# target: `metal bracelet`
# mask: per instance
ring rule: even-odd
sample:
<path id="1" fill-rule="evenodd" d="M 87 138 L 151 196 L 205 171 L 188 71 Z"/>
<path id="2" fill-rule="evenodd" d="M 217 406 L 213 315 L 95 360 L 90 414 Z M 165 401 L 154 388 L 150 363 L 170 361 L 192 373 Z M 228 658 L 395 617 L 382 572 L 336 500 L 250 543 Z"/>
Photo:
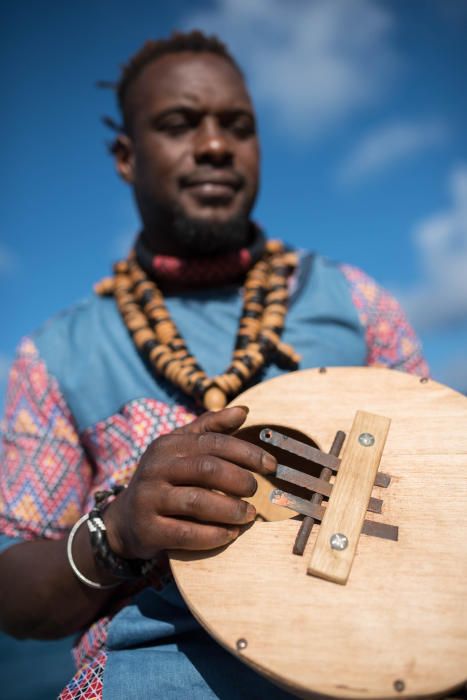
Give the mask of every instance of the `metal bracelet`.
<path id="1" fill-rule="evenodd" d="M 80 572 L 73 559 L 72 548 L 74 537 L 81 525 L 89 519 L 89 515 L 85 514 L 74 525 L 69 534 L 67 542 L 67 555 L 68 561 L 73 572 L 78 579 L 80 581 L 87 586 L 94 589 L 110 589 L 120 585 L 120 581 L 110 584 L 103 584 L 91 580 L 86 577 Z"/>

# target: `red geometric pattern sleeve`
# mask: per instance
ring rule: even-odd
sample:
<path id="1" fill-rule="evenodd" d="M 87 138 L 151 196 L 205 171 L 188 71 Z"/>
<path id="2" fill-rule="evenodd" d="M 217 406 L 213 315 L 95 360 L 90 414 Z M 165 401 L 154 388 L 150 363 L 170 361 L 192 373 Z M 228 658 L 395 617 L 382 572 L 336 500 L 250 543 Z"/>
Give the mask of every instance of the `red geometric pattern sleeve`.
<path id="1" fill-rule="evenodd" d="M 365 336 L 367 348 L 367 366 L 383 366 L 423 376 L 429 376 L 428 366 L 423 357 L 420 343 L 414 331 L 408 321 L 400 305 L 392 295 L 377 284 L 374 280 L 359 269 L 349 265 L 341 265 L 341 269 L 350 286 L 352 298 L 362 324 L 365 329 Z"/>
<path id="2" fill-rule="evenodd" d="M 46 366 L 40 358 L 34 343 L 29 339 L 25 339 L 20 346 L 17 357 L 11 369 L 7 393 L 5 419 L 2 429 L 2 447 L 0 471 L 0 531 L 8 536 L 29 539 L 40 537 L 55 539 L 63 537 L 80 516 L 92 481 L 92 469 L 81 446 L 72 416 L 60 391 L 57 381 L 48 374 Z"/>

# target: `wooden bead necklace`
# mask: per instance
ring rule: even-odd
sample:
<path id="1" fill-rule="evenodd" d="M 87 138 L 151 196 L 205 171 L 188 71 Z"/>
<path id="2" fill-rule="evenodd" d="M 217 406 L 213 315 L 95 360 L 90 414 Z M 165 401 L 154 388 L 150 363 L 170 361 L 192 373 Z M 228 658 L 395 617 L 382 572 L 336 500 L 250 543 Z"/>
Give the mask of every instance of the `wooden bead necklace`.
<path id="1" fill-rule="evenodd" d="M 208 377 L 191 353 L 167 310 L 162 292 L 140 266 L 133 250 L 128 259 L 114 264 L 114 276 L 96 284 L 95 291 L 102 295 L 113 294 L 124 322 L 139 352 L 147 358 L 156 373 L 163 376 L 210 411 L 223 408 L 230 399 L 241 393 L 247 383 L 270 361 L 275 361 L 279 366 L 290 369 L 297 369 L 300 357 L 290 346 L 281 341 L 287 310 L 288 294 L 288 277 L 297 264 L 297 254 L 285 250 L 281 241 L 267 241 L 263 256 L 247 273 L 243 291 L 243 307 L 231 363 L 225 372 L 212 378 Z"/>

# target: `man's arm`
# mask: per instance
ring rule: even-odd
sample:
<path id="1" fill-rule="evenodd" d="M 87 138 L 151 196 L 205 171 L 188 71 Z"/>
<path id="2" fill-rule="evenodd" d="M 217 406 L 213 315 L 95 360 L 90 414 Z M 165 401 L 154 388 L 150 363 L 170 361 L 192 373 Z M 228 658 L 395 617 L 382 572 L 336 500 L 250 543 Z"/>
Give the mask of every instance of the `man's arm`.
<path id="1" fill-rule="evenodd" d="M 78 631 L 92 621 L 113 597 L 118 596 L 119 589 L 94 590 L 81 583 L 73 573 L 67 559 L 66 538 L 61 540 L 44 540 L 26 541 L 12 546 L 0 555 L 0 627 L 9 634 L 18 638 L 56 639 Z M 81 572 L 90 579 L 104 584 L 116 581 L 96 566 L 92 553 L 86 526 L 79 528 L 74 539 L 73 548 L 74 559 Z"/>
<path id="2" fill-rule="evenodd" d="M 421 376 L 429 376 L 429 368 L 423 356 L 420 341 L 407 319 L 402 307 L 392 294 L 383 288 L 372 278 L 358 268 L 348 265 L 341 265 L 341 270 L 349 285 L 352 299 L 365 333 L 365 339 L 367 347 L 367 356 L 366 361 L 368 366 L 383 366 Z"/>
<path id="3" fill-rule="evenodd" d="M 192 423 L 154 441 L 143 456 L 128 487 L 113 501 L 104 514 L 110 547 L 117 554 L 126 558 L 151 558 L 168 549 L 207 550 L 227 544 L 238 536 L 241 526 L 253 520 L 256 514 L 254 507 L 242 499 L 252 495 L 256 489 L 256 481 L 250 471 L 265 474 L 275 473 L 276 460 L 264 450 L 230 435 L 245 421 L 246 409 L 236 407 L 213 413 L 206 413 Z M 53 638 L 69 634 L 81 628 L 97 617 L 117 590 L 96 591 L 79 582 L 72 572 L 67 560 L 65 540 L 55 541 L 39 540 L 15 545 L 0 556 L 0 624 L 9 633 L 19 637 Z M 87 528 L 81 526 L 76 535 L 73 546 L 74 559 L 79 569 L 86 577 L 104 584 L 115 580 L 99 568 L 92 556 Z"/>

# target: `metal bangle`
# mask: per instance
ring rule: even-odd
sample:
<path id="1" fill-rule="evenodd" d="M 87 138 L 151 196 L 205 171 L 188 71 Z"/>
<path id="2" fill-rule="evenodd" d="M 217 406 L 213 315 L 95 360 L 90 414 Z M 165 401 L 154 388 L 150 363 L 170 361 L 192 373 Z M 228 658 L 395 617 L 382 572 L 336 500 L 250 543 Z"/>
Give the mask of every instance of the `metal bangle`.
<path id="1" fill-rule="evenodd" d="M 89 515 L 85 514 L 74 525 L 69 534 L 67 542 L 67 557 L 71 568 L 76 577 L 84 584 L 90 588 L 103 590 L 104 589 L 110 589 L 120 585 L 120 581 L 110 584 L 103 584 L 90 580 L 81 573 L 74 562 L 72 551 L 73 539 L 79 528 L 84 522 L 88 520 Z"/>

